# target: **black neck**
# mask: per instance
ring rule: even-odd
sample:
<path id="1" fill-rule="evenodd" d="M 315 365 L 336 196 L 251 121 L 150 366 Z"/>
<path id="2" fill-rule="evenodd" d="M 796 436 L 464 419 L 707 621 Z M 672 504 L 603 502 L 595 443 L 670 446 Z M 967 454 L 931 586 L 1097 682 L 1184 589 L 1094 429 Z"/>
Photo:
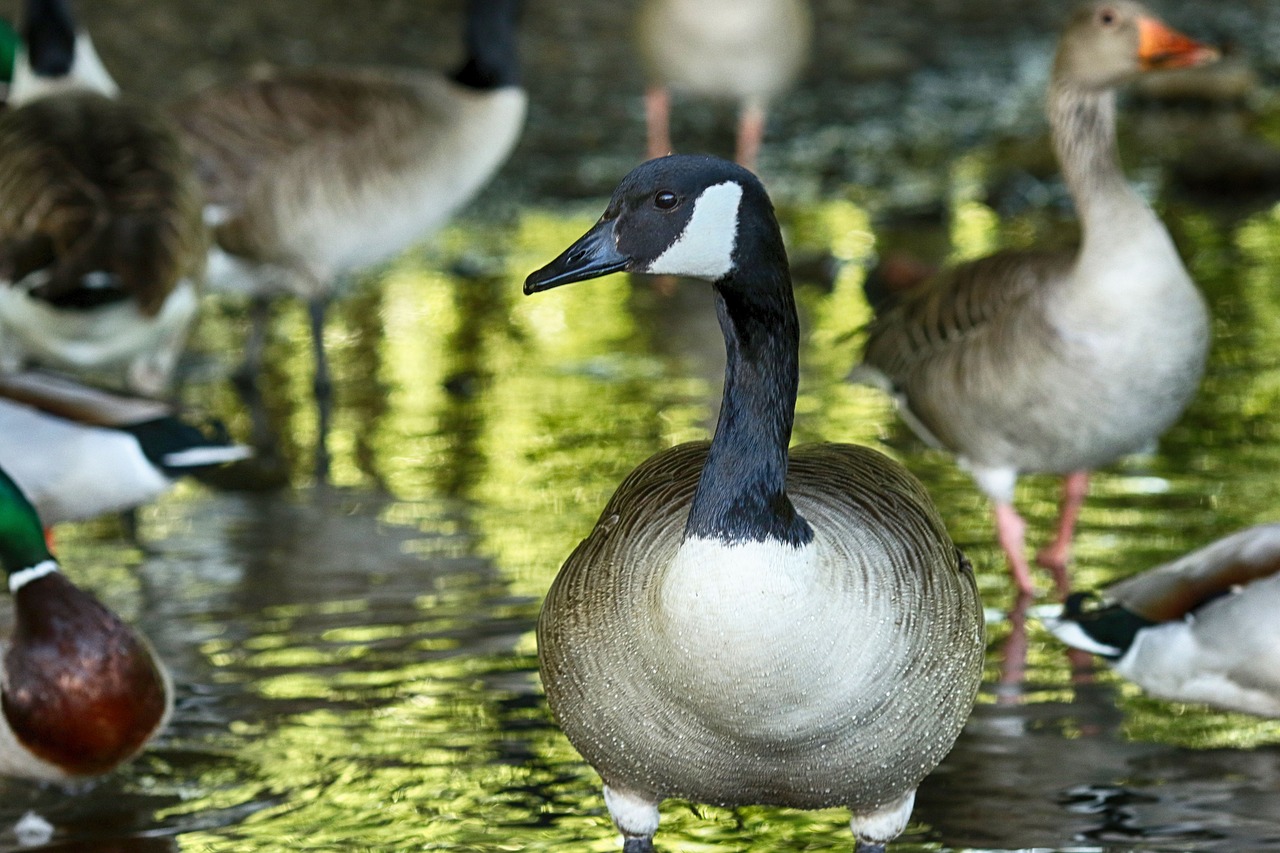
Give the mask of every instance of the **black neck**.
<path id="1" fill-rule="evenodd" d="M 799 546 L 813 539 L 808 523 L 797 514 L 785 490 L 788 455 L 798 384 L 799 325 L 785 254 L 780 238 L 763 255 L 774 262 L 766 264 L 739 262 L 736 273 L 716 284 L 717 310 L 727 349 L 725 384 L 718 424 L 690 511 L 684 536 L 735 542 L 775 539 Z M 740 237 L 739 245 L 761 245 Z M 741 275 L 751 276 L 750 283 L 737 279 Z"/>
<path id="2" fill-rule="evenodd" d="M 75 23 L 66 0 L 27 0 L 25 7 L 23 38 L 26 46 L 29 64 L 36 75 L 43 77 L 61 77 L 69 73 L 74 60 L 76 34 Z"/>
<path id="3" fill-rule="evenodd" d="M 469 0 L 466 15 L 465 41 L 467 57 L 462 67 L 451 76 L 455 81 L 471 88 L 486 90 L 520 85 L 518 54 L 518 25 L 521 0 Z"/>

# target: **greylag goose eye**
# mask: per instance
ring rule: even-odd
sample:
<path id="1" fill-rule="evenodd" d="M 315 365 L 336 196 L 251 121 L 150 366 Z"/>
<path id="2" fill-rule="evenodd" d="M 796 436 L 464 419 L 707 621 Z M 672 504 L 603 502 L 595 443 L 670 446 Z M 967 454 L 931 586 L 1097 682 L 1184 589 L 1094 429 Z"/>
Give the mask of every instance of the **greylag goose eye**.
<path id="1" fill-rule="evenodd" d="M 1073 252 L 1004 251 L 895 288 L 869 277 L 868 298 L 875 310 L 861 362 L 850 378 L 888 390 L 897 400 L 904 419 L 927 444 L 953 452 L 994 505 L 996 535 L 1020 594 L 1033 594 L 1034 585 L 1025 553 L 1025 523 L 1013 506 L 1015 482 L 1022 473 L 1046 472 L 1065 476 L 1057 533 L 1036 559 L 1052 571 L 1059 593 L 1069 591 L 1068 565 L 1076 521 L 1084 502 L 1090 470 L 1149 447 L 1177 419 L 1196 393 L 1210 341 L 1208 311 L 1161 221 L 1125 180 L 1115 146 L 1115 87 L 1153 69 L 1200 65 L 1216 58 L 1217 51 L 1171 29 L 1138 4 L 1118 1 L 1080 6 L 1061 37 L 1049 85 L 1047 110 L 1056 154 L 1081 223 L 1082 241 Z"/>
<path id="2" fill-rule="evenodd" d="M 117 89 L 99 59 L 87 34 L 77 30 L 66 0 L 28 0 L 22 28 L 23 40 L 16 57 L 8 110 L 0 114 L 0 371 L 10 372 L 32 363 L 93 376 L 150 396 L 166 392 L 198 306 L 197 284 L 201 278 L 206 250 L 199 189 L 190 162 L 169 122 L 155 109 L 116 100 Z"/>
<path id="3" fill-rule="evenodd" d="M 794 85 L 809 57 L 812 26 L 808 0 L 644 0 L 637 11 L 636 40 L 649 82 L 645 97 L 648 156 L 657 157 L 671 152 L 670 109 L 672 91 L 697 97 L 733 101 L 740 105 L 735 160 L 745 167 L 753 169 L 763 140 L 768 104 Z"/>
<path id="4" fill-rule="evenodd" d="M 493 177 L 513 149 L 523 126 L 528 98 L 521 86 L 517 47 L 521 0 L 469 0 L 466 8 L 464 64 L 451 74 L 414 69 L 351 69 L 295 70 L 210 88 L 176 105 L 172 112 L 195 159 L 210 204 L 205 217 L 213 224 L 214 246 L 209 256 L 209 288 L 251 296 L 252 325 L 238 382 L 254 416 L 254 443 L 266 451 L 271 440 L 257 388 L 271 300 L 285 294 L 305 299 L 309 309 L 315 370 L 313 385 L 319 417 L 315 470 L 318 480 L 327 478 L 329 460 L 326 443 L 332 407 L 331 386 L 323 338 L 326 306 L 360 270 L 382 263 L 438 230 Z"/>
<path id="5" fill-rule="evenodd" d="M 797 392 L 799 327 L 786 254 L 769 197 L 751 172 L 717 158 L 685 155 L 649 161 L 625 176 L 595 227 L 524 283 L 526 294 L 623 271 L 691 277 L 711 283 L 728 354 L 722 404 L 713 439 L 674 446 L 642 462 L 619 486 L 594 529 L 564 563 L 545 600 L 537 628 L 540 670 L 550 706 L 566 737 L 603 778 L 605 802 L 629 852 L 651 851 L 661 802 L 669 796 L 725 805 L 768 804 L 801 808 L 848 807 L 859 851 L 875 851 L 904 830 L 918 785 L 950 749 L 971 709 L 981 674 L 984 627 L 972 569 L 952 542 L 923 487 L 900 465 L 863 446 L 829 443 L 789 448 Z"/>
<path id="6" fill-rule="evenodd" d="M 1280 717 L 1280 664 L 1274 652 L 1280 642 L 1280 622 L 1274 617 L 1280 605 L 1280 524 L 1271 523 L 1242 530 L 1170 562 L 1149 569 L 1097 593 L 1075 593 L 1069 597 L 1061 615 L 1046 622 L 1051 631 L 1066 644 L 1104 657 L 1119 673 L 1153 695 L 1174 701 L 1202 703 L 1219 708 L 1269 717 Z"/>
<path id="7" fill-rule="evenodd" d="M 0 558 L 14 602 L 15 625 L 0 662 L 0 775 L 47 781 L 69 781 L 103 774 L 137 754 L 165 724 L 172 708 L 172 688 L 167 671 L 146 640 L 93 597 L 65 578 L 46 544 L 40 519 L 15 482 L 0 468 Z"/>

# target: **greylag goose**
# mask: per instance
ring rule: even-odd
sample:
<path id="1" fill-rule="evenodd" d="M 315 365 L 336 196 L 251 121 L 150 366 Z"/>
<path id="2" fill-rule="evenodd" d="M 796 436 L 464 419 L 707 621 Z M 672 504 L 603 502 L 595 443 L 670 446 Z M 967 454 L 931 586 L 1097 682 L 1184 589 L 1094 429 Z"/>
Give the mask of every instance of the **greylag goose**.
<path id="1" fill-rule="evenodd" d="M 699 96 L 734 100 L 740 104 L 736 160 L 745 167 L 753 169 L 763 138 L 768 102 L 794 84 L 807 59 L 812 28 L 808 0 L 645 0 L 638 11 L 637 39 L 649 82 L 645 98 L 649 157 L 657 157 L 672 151 L 669 127 L 671 89 Z"/>
<path id="2" fill-rule="evenodd" d="M 269 298 L 286 293 L 308 302 L 315 359 L 315 385 L 320 424 L 316 461 L 317 476 L 325 477 L 331 388 L 323 342 L 324 311 L 344 275 L 384 261 L 437 230 L 484 186 L 511 153 L 523 125 L 528 97 L 520 86 L 517 47 L 520 0 L 468 0 L 465 35 L 467 59 L 456 72 L 330 69 L 293 71 L 212 88 L 174 106 L 173 113 L 195 157 L 209 199 L 216 246 L 210 262 L 209 288 L 250 293 L 256 300 L 243 377 L 252 385 L 259 373 Z"/>
<path id="3" fill-rule="evenodd" d="M 545 599 L 537 631 L 541 675 L 551 709 L 568 739 L 603 778 L 605 802 L 629 853 L 651 850 L 661 801 L 671 796 L 720 805 L 769 804 L 802 808 L 847 807 L 860 851 L 880 850 L 906 826 L 918 784 L 947 754 L 971 710 L 982 667 L 984 626 L 972 568 L 953 544 L 923 487 L 902 466 L 863 446 L 826 443 L 788 450 L 797 392 L 799 329 L 785 249 L 769 198 L 755 175 L 728 161 L 688 154 L 648 161 L 624 178 L 595 227 L 524 283 L 527 294 L 620 271 L 699 278 L 712 284 L 727 351 L 725 387 L 714 439 L 675 446 L 642 462 L 619 486 L 587 539 L 568 557 Z"/>
<path id="4" fill-rule="evenodd" d="M 26 371 L 0 376 L 0 464 L 19 485 L 46 525 L 130 510 L 155 500 L 181 476 L 212 466 L 247 458 L 251 450 L 183 420 L 171 405 L 159 401 L 111 393 L 44 372 Z"/>
<path id="5" fill-rule="evenodd" d="M 1003 252 L 953 268 L 910 290 L 882 294 L 854 380 L 883 387 L 896 397 L 906 422 L 929 444 L 952 451 L 994 504 L 997 537 L 1021 592 L 1034 590 L 1024 550 L 1024 522 L 1013 507 L 1015 478 L 1022 472 L 1052 472 L 1066 475 L 1057 537 L 1039 556 L 1065 595 L 1070 545 L 1091 470 L 1148 446 L 1176 420 L 1196 392 L 1206 359 L 1210 331 L 1206 307 L 1159 218 L 1126 181 L 1118 161 L 1115 137 L 1115 88 L 1145 70 L 1199 65 L 1216 57 L 1216 51 L 1175 32 L 1134 2 L 1091 2 L 1076 11 L 1061 38 L 1048 90 L 1048 112 L 1056 153 L 1081 222 L 1082 243 L 1075 252 Z"/>
<path id="6" fill-rule="evenodd" d="M 1280 524 L 1271 523 L 1242 530 L 1184 556 L 1108 587 L 1099 594 L 1077 593 L 1069 597 L 1060 618 L 1046 621 L 1051 631 L 1067 645 L 1105 657 L 1120 674 L 1158 697 L 1280 718 L 1280 624 L 1275 616 L 1280 607 Z M 1085 607 L 1090 598 L 1102 599 L 1095 606 Z"/>
<path id="7" fill-rule="evenodd" d="M 0 666 L 0 775 L 48 781 L 66 781 L 104 774 L 136 754 L 164 726 L 172 707 L 172 688 L 167 671 L 144 638 L 122 622 L 118 616 L 65 578 L 45 542 L 40 519 L 13 480 L 0 468 L 0 558 L 14 602 L 15 624 Z"/>
<path id="8" fill-rule="evenodd" d="M 13 371 L 32 361 L 72 371 L 109 375 L 137 393 L 157 394 L 167 389 L 198 305 L 197 287 L 206 253 L 199 186 L 172 127 L 154 110 L 113 100 L 117 90 L 98 58 L 88 34 L 77 32 L 65 0 L 29 0 L 8 110 L 0 115 L 0 370 Z"/>

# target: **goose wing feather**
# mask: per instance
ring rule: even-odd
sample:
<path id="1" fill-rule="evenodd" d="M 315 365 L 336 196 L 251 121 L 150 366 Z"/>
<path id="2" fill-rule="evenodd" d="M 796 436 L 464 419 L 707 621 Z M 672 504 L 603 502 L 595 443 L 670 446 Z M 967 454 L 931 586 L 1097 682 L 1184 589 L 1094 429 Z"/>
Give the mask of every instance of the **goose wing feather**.
<path id="1" fill-rule="evenodd" d="M 200 271 L 205 256 L 200 190 L 172 127 L 158 114 L 141 106 L 115 101 L 96 94 L 78 93 L 44 98 L 0 115 L 0 275 L 14 282 L 45 266 L 50 276 L 34 292 L 49 301 L 73 299 L 87 273 L 101 271 L 110 274 L 119 288 L 134 299 L 143 313 L 154 317 L 179 281 Z"/>

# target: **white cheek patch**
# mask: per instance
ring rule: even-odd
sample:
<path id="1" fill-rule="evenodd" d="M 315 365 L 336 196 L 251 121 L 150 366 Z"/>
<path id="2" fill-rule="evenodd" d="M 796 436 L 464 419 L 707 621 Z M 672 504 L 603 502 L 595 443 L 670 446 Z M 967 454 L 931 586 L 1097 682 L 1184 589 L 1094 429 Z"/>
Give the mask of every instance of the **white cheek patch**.
<path id="1" fill-rule="evenodd" d="M 658 275 L 676 275 L 701 278 L 716 281 L 728 274 L 733 268 L 733 252 L 736 244 L 739 206 L 743 191 L 741 185 L 731 180 L 707 188 L 697 197 L 692 215 L 677 240 L 646 268 L 645 272 Z"/>

